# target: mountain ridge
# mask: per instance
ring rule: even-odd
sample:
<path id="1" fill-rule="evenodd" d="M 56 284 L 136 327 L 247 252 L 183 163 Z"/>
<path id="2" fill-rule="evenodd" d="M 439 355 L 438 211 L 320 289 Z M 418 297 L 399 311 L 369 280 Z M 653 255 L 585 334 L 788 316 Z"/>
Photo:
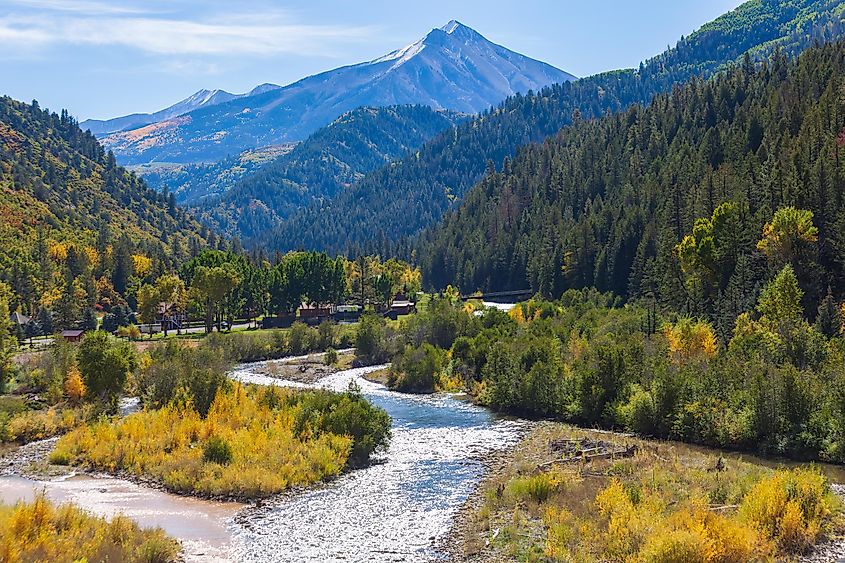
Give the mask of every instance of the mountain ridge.
<path id="1" fill-rule="evenodd" d="M 78 265 L 85 261 L 102 274 L 114 264 L 113 249 L 118 247 L 152 259 L 163 268 L 174 268 L 217 238 L 176 205 L 174 200 L 149 188 L 144 181 L 117 164 L 113 155 L 104 150 L 93 135 L 80 129 L 75 120 L 64 111 L 58 114 L 41 109 L 36 102 L 28 104 L 0 96 L 0 218 L 0 239 L 6 243 L 0 247 L 0 279 L 8 282 L 27 308 L 42 296 L 48 296 L 53 287 L 40 286 L 54 275 L 44 275 L 45 268 L 58 276 L 61 268 L 49 268 L 48 251 L 62 267 L 66 259 Z M 70 256 L 70 247 L 87 253 L 84 259 Z"/>
<path id="2" fill-rule="evenodd" d="M 79 124 L 81 129 L 90 130 L 92 134 L 98 136 L 136 128 L 177 117 L 203 107 L 208 107 L 229 101 L 236 98 L 259 94 L 280 87 L 269 83 L 263 83 L 243 94 L 235 94 L 219 89 L 210 90 L 206 89 L 201 89 L 190 96 L 168 107 L 153 113 L 136 113 L 104 120 L 94 119 L 85 120 Z"/>
<path id="3" fill-rule="evenodd" d="M 454 21 L 441 28 L 434 29 L 419 41 L 371 61 L 345 66 L 307 77 L 283 87 L 198 108 L 175 118 L 147 125 L 147 129 L 124 130 L 102 138 L 104 145 L 113 150 L 123 164 L 142 164 L 150 162 L 212 162 L 250 148 L 301 140 L 346 112 L 359 107 L 379 107 L 420 104 L 465 113 L 476 113 L 492 106 L 514 93 L 536 90 L 551 84 L 575 79 L 571 74 L 491 42 L 469 27 Z"/>
<path id="4" fill-rule="evenodd" d="M 312 202 L 329 200 L 367 173 L 417 148 L 425 141 L 467 119 L 466 115 L 419 106 L 363 107 L 347 112 L 297 145 L 289 152 L 238 180 L 224 193 L 198 202 L 192 210 L 205 225 L 224 235 L 250 238 L 273 227 L 300 207 Z"/>

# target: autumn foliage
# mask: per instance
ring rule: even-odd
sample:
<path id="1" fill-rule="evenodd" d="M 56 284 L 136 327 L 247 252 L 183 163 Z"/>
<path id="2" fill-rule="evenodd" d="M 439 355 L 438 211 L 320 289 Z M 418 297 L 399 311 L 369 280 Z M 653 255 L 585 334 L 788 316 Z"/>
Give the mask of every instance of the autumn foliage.
<path id="1" fill-rule="evenodd" d="M 30 503 L 19 503 L 14 506 L 0 505 L 0 561 L 7 563 L 20 563 L 66 561 L 112 561 L 162 563 L 177 561 L 180 550 L 179 543 L 169 538 L 161 529 L 143 530 L 125 516 L 116 516 L 110 521 L 89 515 L 73 505 L 54 506 L 42 492 Z"/>

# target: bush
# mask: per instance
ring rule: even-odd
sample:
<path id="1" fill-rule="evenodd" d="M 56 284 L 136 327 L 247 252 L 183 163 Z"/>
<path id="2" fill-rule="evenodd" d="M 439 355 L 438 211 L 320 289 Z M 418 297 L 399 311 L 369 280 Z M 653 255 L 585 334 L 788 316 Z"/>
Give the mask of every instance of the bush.
<path id="1" fill-rule="evenodd" d="M 357 393 L 337 394 L 321 391 L 300 391 L 286 389 L 243 387 L 235 384 L 231 389 L 219 391 L 207 415 L 203 418 L 188 402 L 140 412 L 113 422 L 105 419 L 77 429 L 61 438 L 50 458 L 52 462 L 84 466 L 108 472 L 124 471 L 153 480 L 172 491 L 204 495 L 249 498 L 264 497 L 338 475 L 346 467 L 366 463 L 371 453 L 386 446 L 390 436 L 390 419 L 384 411 L 372 406 Z"/>
<path id="2" fill-rule="evenodd" d="M 338 362 L 338 354 L 336 350 L 332 348 L 328 348 L 324 356 L 324 364 L 328 366 L 332 366 Z"/>
<path id="3" fill-rule="evenodd" d="M 70 370 L 65 380 L 64 386 L 65 394 L 71 403 L 78 403 L 85 397 L 86 390 L 80 371 L 74 365 Z"/>
<path id="4" fill-rule="evenodd" d="M 564 490 L 566 480 L 564 474 L 554 471 L 546 471 L 533 475 L 518 477 L 510 481 L 505 488 L 504 495 L 509 501 L 511 505 L 516 505 L 527 500 L 530 500 L 536 503 L 542 503 L 548 501 L 552 495 Z"/>
<path id="5" fill-rule="evenodd" d="M 317 348 L 321 350 L 326 350 L 337 345 L 338 341 L 339 329 L 338 325 L 334 321 L 326 320 L 321 323 L 318 328 L 318 335 Z"/>
<path id="6" fill-rule="evenodd" d="M 125 342 L 117 340 L 103 331 L 99 331 L 86 334 L 79 347 L 78 354 L 78 365 L 84 379 L 86 389 L 93 395 L 104 399 L 113 398 L 122 392 L 128 376 L 137 366 L 134 348 Z"/>
<path id="7" fill-rule="evenodd" d="M 623 421 L 627 429 L 643 436 L 654 436 L 656 427 L 655 422 L 656 417 L 654 400 L 651 394 L 638 386 L 636 386 L 627 404 L 620 408 L 619 418 Z"/>
<path id="8" fill-rule="evenodd" d="M 61 339 L 56 339 L 53 344 L 39 359 L 38 370 L 30 372 L 31 378 L 30 384 L 38 391 L 45 392 L 50 403 L 54 404 L 62 400 L 65 393 L 64 384 L 70 372 L 75 366 L 77 350 L 75 346 Z"/>
<path id="9" fill-rule="evenodd" d="M 356 389 L 351 389 L 348 393 L 342 394 L 319 391 L 303 394 L 298 397 L 300 407 L 295 426 L 298 435 L 330 433 L 352 437 L 353 443 L 347 464 L 351 467 L 360 467 L 366 465 L 373 453 L 386 449 L 391 437 L 391 419 L 383 409 L 373 406 Z"/>
<path id="10" fill-rule="evenodd" d="M 823 533 L 839 503 L 831 491 L 823 475 L 816 469 L 797 469 L 792 471 L 780 470 L 771 476 L 758 482 L 743 500 L 740 509 L 740 515 L 758 528 L 770 539 L 776 542 L 781 551 L 789 553 L 801 553 L 814 544 Z"/>
<path id="11" fill-rule="evenodd" d="M 116 330 L 116 335 L 121 338 L 126 338 L 130 340 L 139 340 L 142 336 L 139 328 L 136 325 L 132 324 L 127 326 L 121 326 Z"/>
<path id="12" fill-rule="evenodd" d="M 288 335 L 289 341 L 290 353 L 294 355 L 300 355 L 305 354 L 317 349 L 320 339 L 320 335 L 317 329 L 308 326 L 300 322 L 295 322 L 292 326 Z"/>
<path id="13" fill-rule="evenodd" d="M 361 362 L 372 365 L 387 362 L 390 357 L 390 352 L 387 337 L 386 321 L 383 317 L 371 313 L 367 313 L 362 316 L 359 324 L 355 342 L 357 357 Z"/>
<path id="14" fill-rule="evenodd" d="M 388 378 L 388 386 L 392 389 L 404 392 L 421 393 L 431 393 L 435 391 L 443 368 L 443 359 L 446 353 L 430 344 L 426 343 L 418 348 L 407 346 L 402 354 L 394 359 Z"/>
<path id="15" fill-rule="evenodd" d="M 206 442 L 203 447 L 203 461 L 207 463 L 215 463 L 221 465 L 228 465 L 232 460 L 233 455 L 231 446 L 223 439 L 217 436 L 211 436 Z"/>
<path id="16" fill-rule="evenodd" d="M 5 425 L 0 424 L 0 441 L 15 442 L 19 444 L 24 444 L 62 434 L 86 422 L 95 414 L 95 409 L 90 405 L 86 405 L 72 409 L 68 408 L 60 410 L 52 407 L 45 410 L 31 411 L 23 411 L 8 417 Z"/>
<path id="17" fill-rule="evenodd" d="M 146 407 L 158 408 L 179 401 L 189 401 L 201 416 L 206 416 L 218 392 L 229 388 L 231 383 L 225 374 L 231 365 L 226 360 L 222 351 L 205 346 L 194 349 L 185 347 L 176 341 L 168 341 L 165 345 L 157 348 L 151 353 L 150 360 L 141 368 L 137 381 L 138 393 Z"/>

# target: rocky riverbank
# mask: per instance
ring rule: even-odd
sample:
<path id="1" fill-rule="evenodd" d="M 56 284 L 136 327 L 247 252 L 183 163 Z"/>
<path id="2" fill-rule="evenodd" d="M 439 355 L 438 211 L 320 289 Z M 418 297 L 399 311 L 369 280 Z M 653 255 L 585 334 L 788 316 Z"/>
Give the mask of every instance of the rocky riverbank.
<path id="1" fill-rule="evenodd" d="M 332 364 L 326 364 L 326 353 L 317 353 L 309 355 L 264 362 L 255 366 L 252 371 L 256 374 L 276 379 L 311 385 L 330 375 L 350 368 L 354 359 L 354 349 L 337 351 L 337 361 Z"/>
<path id="2" fill-rule="evenodd" d="M 53 437 L 37 441 L 21 446 L 15 447 L 6 452 L 0 459 L 0 475 L 12 475 L 35 479 L 48 478 L 68 474 L 67 468 L 62 468 L 48 464 L 48 458 L 60 437 Z"/>
<path id="3" fill-rule="evenodd" d="M 841 531 L 819 545 L 809 554 L 801 557 L 797 559 L 797 563 L 830 563 L 832 562 L 841 563 L 845 562 L 845 530 L 839 530 Z M 831 487 L 845 504 L 845 484 L 835 484 Z"/>

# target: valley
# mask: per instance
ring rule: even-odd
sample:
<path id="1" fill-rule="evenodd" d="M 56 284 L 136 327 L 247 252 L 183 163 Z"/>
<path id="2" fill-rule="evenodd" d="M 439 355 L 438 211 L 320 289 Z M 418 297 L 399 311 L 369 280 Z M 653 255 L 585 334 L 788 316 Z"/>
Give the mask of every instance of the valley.
<path id="1" fill-rule="evenodd" d="M 403 43 L 374 23 L 393 14 L 317 4 L 294 14 L 251 2 L 245 13 L 220 19 L 219 8 L 157 10 L 125 0 L 114 5 L 13 2 L 10 19 L 0 14 L 0 44 L 29 33 L 33 52 L 74 57 L 76 78 L 103 87 L 140 75 L 162 89 L 189 78 L 194 94 L 161 110 L 151 108 L 152 92 L 128 92 L 144 111 L 80 122 L 68 110 L 52 111 L 6 95 L 0 99 L 0 561 L 391 561 L 823 562 L 845 555 L 845 145 L 845 3 L 840 0 L 737 0 L 723 13 L 632 68 L 609 62 L 612 50 L 561 51 L 568 35 L 549 36 L 534 10 L 488 12 L 477 21 L 497 42 L 453 18 L 403 48 L 372 58 Z M 645 23 L 674 30 L 669 7 L 645 4 L 607 46 L 643 49 Z M 499 44 L 503 39 L 569 67 L 590 70 L 582 78 Z M 571 6 L 596 33 L 615 19 L 598 20 L 595 7 Z M 72 98 L 79 83 L 39 76 Z M 135 50 L 145 51 L 135 65 L 109 66 Z M 32 33 L 45 22 L 67 26 L 47 36 Z M 17 88 L 37 73 L 8 71 Z M 20 50 L 33 69 L 53 62 Z M 105 35 L 130 24 L 146 34 Z M 587 45 L 580 25 L 564 29 Z M 101 33 L 70 33 L 84 22 Z M 532 21 L 532 38 L 517 33 Z"/>

